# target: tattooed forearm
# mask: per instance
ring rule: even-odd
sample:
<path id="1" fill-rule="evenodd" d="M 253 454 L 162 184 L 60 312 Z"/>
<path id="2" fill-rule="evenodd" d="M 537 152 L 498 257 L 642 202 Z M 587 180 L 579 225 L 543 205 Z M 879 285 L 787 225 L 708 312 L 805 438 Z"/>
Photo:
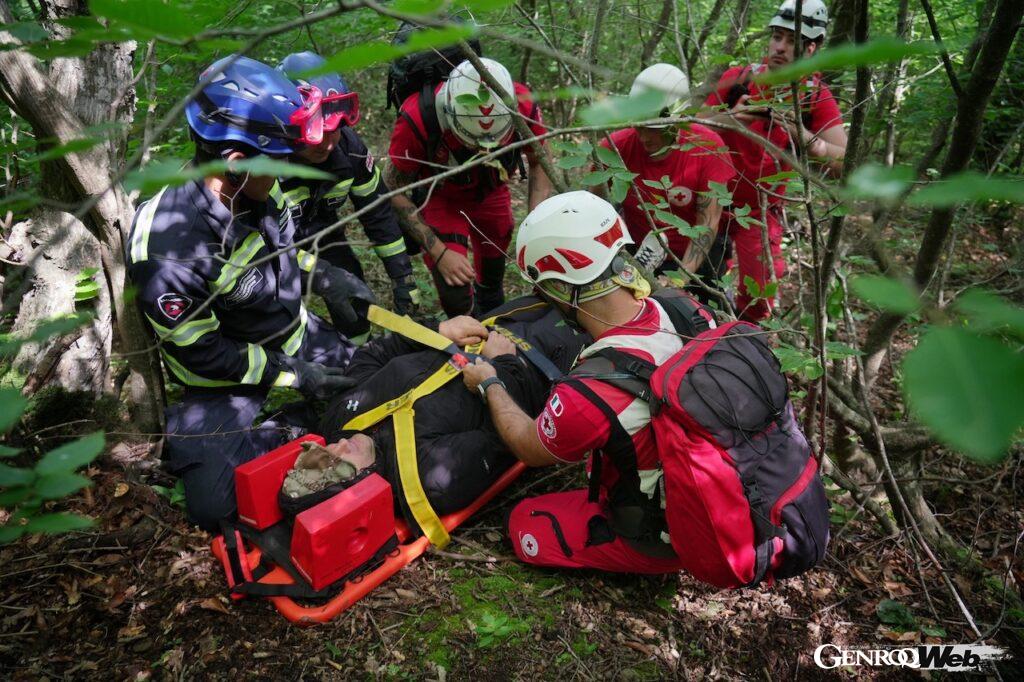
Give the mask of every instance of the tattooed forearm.
<path id="1" fill-rule="evenodd" d="M 432 255 L 438 242 L 433 230 L 418 217 L 417 207 L 404 193 L 391 197 L 391 203 L 403 232 L 411 238 L 425 250 Z M 388 163 L 385 168 L 384 177 L 385 184 L 390 188 L 402 187 L 415 181 L 415 177 L 402 173 L 395 168 L 393 164 Z"/>
<path id="2" fill-rule="evenodd" d="M 683 267 L 690 273 L 696 272 L 710 253 L 713 244 L 718 234 L 721 212 L 721 208 L 715 199 L 704 194 L 697 194 L 698 225 L 708 228 L 692 238 L 682 260 Z"/>

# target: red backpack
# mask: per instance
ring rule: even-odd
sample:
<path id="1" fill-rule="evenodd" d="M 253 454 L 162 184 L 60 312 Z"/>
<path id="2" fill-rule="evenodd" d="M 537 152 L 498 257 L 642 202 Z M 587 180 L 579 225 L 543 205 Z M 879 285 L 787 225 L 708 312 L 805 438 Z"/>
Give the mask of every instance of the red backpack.
<path id="1" fill-rule="evenodd" d="M 829 537 L 829 507 L 815 458 L 796 421 L 788 395 L 788 384 L 759 327 L 740 321 L 712 329 L 686 326 L 687 316 L 672 309 L 681 307 L 658 297 L 678 332 L 694 338 L 660 367 L 618 350 L 604 349 L 579 365 L 566 380 L 605 413 L 613 428 L 604 450 L 594 455 L 591 474 L 590 500 L 598 500 L 602 459 L 610 458 L 620 476 L 608 495 L 610 528 L 642 551 L 658 545 L 665 550 L 664 531 L 685 569 L 702 581 L 724 588 L 748 587 L 801 574 L 822 561 Z M 579 379 L 584 377 L 606 381 L 649 403 L 663 474 L 653 499 L 642 493 L 633 442 L 610 407 Z"/>

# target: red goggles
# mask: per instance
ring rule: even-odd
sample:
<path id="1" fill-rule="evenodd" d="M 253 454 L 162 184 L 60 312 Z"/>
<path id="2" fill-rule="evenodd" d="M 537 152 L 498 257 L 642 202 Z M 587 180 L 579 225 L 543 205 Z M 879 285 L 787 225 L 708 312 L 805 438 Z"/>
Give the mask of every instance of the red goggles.
<path id="1" fill-rule="evenodd" d="M 353 126 L 359 119 L 359 108 L 358 95 L 354 92 L 324 96 L 318 87 L 311 85 L 304 85 L 299 87 L 303 102 L 302 108 L 294 112 L 290 118 L 289 123 L 297 128 L 299 133 L 298 141 L 307 145 L 314 146 L 321 143 L 325 132 L 334 132 L 343 122 Z"/>

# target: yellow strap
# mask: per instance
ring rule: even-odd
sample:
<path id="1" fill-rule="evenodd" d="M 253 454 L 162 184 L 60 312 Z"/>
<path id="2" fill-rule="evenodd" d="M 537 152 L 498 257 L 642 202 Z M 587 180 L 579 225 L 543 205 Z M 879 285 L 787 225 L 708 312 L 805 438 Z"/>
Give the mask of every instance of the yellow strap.
<path id="1" fill-rule="evenodd" d="M 450 536 L 430 504 L 423 489 L 418 470 L 414 431 L 414 411 L 411 404 L 406 404 L 393 415 L 394 421 L 398 468 L 404 494 L 411 513 L 426 536 L 435 547 L 444 548 L 450 541 Z"/>
<path id="2" fill-rule="evenodd" d="M 453 342 L 437 332 L 418 323 L 406 316 L 402 316 L 371 303 L 367 316 L 369 321 L 391 331 L 435 349 L 445 351 L 452 346 Z"/>
<path id="3" fill-rule="evenodd" d="M 450 362 L 446 362 L 422 383 L 403 394 L 354 418 L 343 426 L 344 431 L 362 431 L 377 423 L 406 405 L 410 406 L 421 397 L 432 392 L 459 374 L 460 370 L 453 366 Z"/>

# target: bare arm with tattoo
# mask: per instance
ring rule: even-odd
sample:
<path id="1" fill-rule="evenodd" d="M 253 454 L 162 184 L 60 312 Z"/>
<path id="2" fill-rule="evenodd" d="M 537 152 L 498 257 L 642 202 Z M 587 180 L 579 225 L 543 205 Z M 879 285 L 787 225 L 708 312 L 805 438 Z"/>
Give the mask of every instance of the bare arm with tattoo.
<path id="1" fill-rule="evenodd" d="M 448 285 L 461 286 L 471 283 L 475 276 L 473 267 L 464 255 L 448 251 L 447 247 L 437 237 L 433 229 L 419 218 L 417 207 L 406 194 L 397 194 L 391 197 L 391 203 L 404 233 L 410 237 L 428 253 Z M 384 178 L 385 184 L 392 189 L 403 187 L 415 181 L 417 177 L 400 172 L 392 163 L 386 163 Z"/>
<path id="2" fill-rule="evenodd" d="M 707 227 L 709 229 L 692 238 L 682 259 L 683 268 L 690 273 L 695 273 L 708 256 L 719 231 L 722 208 L 715 198 L 704 193 L 697 193 L 697 225 Z"/>

